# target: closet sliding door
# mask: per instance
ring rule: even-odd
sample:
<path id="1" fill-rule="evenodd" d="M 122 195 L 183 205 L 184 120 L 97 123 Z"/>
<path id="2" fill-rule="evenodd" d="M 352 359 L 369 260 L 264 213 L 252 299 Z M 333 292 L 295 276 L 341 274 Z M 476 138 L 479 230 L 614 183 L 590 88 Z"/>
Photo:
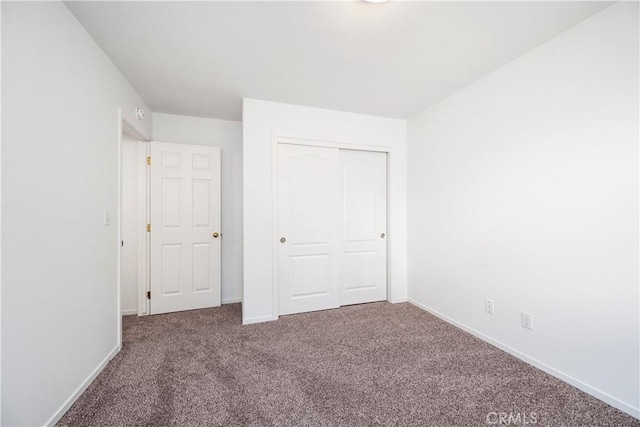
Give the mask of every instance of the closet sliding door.
<path id="1" fill-rule="evenodd" d="M 347 150 L 339 150 L 341 193 L 341 205 L 340 284 L 340 305 L 345 305 L 387 300 L 387 247 L 386 243 L 387 205 L 387 190 L 386 153 L 378 152 Z"/>
<path id="2" fill-rule="evenodd" d="M 278 143 L 278 248 L 279 314 L 289 314 L 334 308 L 345 305 L 387 300 L 387 255 L 386 248 L 387 194 L 386 153 Z"/>
<path id="3" fill-rule="evenodd" d="M 278 205 L 279 243 L 279 314 L 299 313 L 339 307 L 339 223 L 340 215 L 338 149 L 285 144 L 278 144 Z"/>

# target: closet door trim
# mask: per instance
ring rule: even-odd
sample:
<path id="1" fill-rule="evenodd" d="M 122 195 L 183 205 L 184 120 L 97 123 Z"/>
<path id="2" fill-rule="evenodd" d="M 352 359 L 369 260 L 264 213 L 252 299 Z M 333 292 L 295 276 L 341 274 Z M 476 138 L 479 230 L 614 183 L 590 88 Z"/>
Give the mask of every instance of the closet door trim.
<path id="1" fill-rule="evenodd" d="M 388 146 L 374 145 L 369 145 L 365 143 L 359 143 L 336 140 L 314 139 L 306 139 L 286 137 L 277 137 L 275 140 L 277 144 L 289 144 L 322 147 L 343 149 L 364 151 L 383 152 L 388 153 L 392 150 Z"/>

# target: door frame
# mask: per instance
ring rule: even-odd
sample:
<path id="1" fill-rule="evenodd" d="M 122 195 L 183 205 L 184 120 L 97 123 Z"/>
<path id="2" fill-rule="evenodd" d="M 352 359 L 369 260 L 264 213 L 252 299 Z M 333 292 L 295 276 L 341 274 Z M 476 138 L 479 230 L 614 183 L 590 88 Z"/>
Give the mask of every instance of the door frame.
<path id="1" fill-rule="evenodd" d="M 373 145 L 335 138 L 319 138 L 304 136 L 294 136 L 273 132 L 272 137 L 272 205 L 273 209 L 272 216 L 272 252 L 273 256 L 272 263 L 272 306 L 273 320 L 277 320 L 279 316 L 279 294 L 280 290 L 279 275 L 279 243 L 278 238 L 279 234 L 278 177 L 278 144 L 288 144 L 363 151 L 381 152 L 386 153 L 386 159 L 387 173 L 386 178 L 387 192 L 386 196 L 387 226 L 387 235 L 392 236 L 390 216 L 390 202 L 391 188 L 390 184 L 391 168 L 390 158 L 392 154 L 391 146 L 384 145 Z M 390 239 L 387 239 L 387 301 L 392 302 L 391 250 Z"/>
<path id="2" fill-rule="evenodd" d="M 148 253 L 149 239 L 146 227 L 148 216 L 148 176 L 149 172 L 146 163 L 146 158 L 150 140 L 146 138 L 138 131 L 123 117 L 120 110 L 120 117 L 118 129 L 117 192 L 117 282 L 117 299 L 118 345 L 121 346 L 122 338 L 121 286 L 122 248 L 122 162 L 123 133 L 126 133 L 138 140 L 139 144 L 138 149 L 139 167 L 138 194 L 138 208 L 140 228 L 138 256 L 138 316 L 149 315 L 149 305 L 146 295 L 148 287 Z"/>

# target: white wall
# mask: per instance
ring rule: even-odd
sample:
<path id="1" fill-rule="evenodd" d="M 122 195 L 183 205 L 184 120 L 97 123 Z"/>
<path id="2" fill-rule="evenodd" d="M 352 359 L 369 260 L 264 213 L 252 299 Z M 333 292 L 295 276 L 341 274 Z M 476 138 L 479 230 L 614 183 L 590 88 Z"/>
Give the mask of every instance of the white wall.
<path id="1" fill-rule="evenodd" d="M 221 187 L 222 191 L 222 216 L 221 220 L 222 246 L 222 304 L 241 301 L 242 297 L 242 128 L 241 122 L 175 115 L 159 113 L 153 113 L 153 139 L 157 141 L 212 146 L 221 148 L 222 157 L 221 161 L 222 173 Z"/>
<path id="2" fill-rule="evenodd" d="M 59 2 L 34 3 L 2 2 L 2 253 L 2 425 L 43 425 L 64 410 L 65 404 L 101 363 L 118 349 L 117 276 L 117 175 L 119 130 L 118 108 L 122 106 L 124 117 L 144 135 L 150 135 L 150 119 L 139 122 L 133 116 L 136 105 L 146 107 L 141 99 L 63 4 Z M 104 209 L 111 211 L 111 226 L 103 226 Z"/>
<path id="3" fill-rule="evenodd" d="M 127 133 L 123 133 L 121 159 L 122 157 L 122 234 L 121 238 L 124 243 L 121 250 L 121 280 L 120 284 L 121 312 L 124 315 L 138 314 L 139 272 L 139 244 L 142 224 L 140 218 L 139 208 L 141 195 L 139 191 L 140 179 L 140 165 L 139 142 Z"/>
<path id="4" fill-rule="evenodd" d="M 344 141 L 348 143 L 390 147 L 389 190 L 389 211 L 390 297 L 391 302 L 406 301 L 406 124 L 404 120 L 392 119 L 249 99 L 243 99 L 243 192 L 244 258 L 243 320 L 244 324 L 273 320 L 278 316 L 275 306 L 273 272 L 274 241 L 278 236 L 273 235 L 273 153 L 275 137 L 290 137 L 331 141 Z"/>
<path id="5" fill-rule="evenodd" d="M 507 347 L 574 384 L 638 417 L 639 367 L 638 139 L 638 3 L 618 3 L 412 118 L 409 123 L 408 163 L 409 299 Z M 520 311 L 533 313 L 533 332 L 520 327 Z M 484 301 L 487 297 L 495 300 L 495 315 L 484 314 Z"/>

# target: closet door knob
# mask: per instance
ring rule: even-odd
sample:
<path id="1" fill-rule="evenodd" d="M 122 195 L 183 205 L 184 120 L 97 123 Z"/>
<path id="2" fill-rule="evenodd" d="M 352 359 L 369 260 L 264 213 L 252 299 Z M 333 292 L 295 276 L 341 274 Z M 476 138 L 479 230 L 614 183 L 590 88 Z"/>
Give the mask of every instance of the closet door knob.
<path id="1" fill-rule="evenodd" d="M 282 237 L 281 239 L 280 237 L 280 242 L 283 243 L 287 242 L 286 241 L 286 238 Z"/>
<path id="2" fill-rule="evenodd" d="M 385 233 L 381 233 L 380 237 L 383 238 L 385 238 L 386 234 L 385 236 Z"/>
<path id="3" fill-rule="evenodd" d="M 219 233 L 218 232 L 214 232 L 213 234 L 213 238 L 217 238 L 219 237 Z"/>

